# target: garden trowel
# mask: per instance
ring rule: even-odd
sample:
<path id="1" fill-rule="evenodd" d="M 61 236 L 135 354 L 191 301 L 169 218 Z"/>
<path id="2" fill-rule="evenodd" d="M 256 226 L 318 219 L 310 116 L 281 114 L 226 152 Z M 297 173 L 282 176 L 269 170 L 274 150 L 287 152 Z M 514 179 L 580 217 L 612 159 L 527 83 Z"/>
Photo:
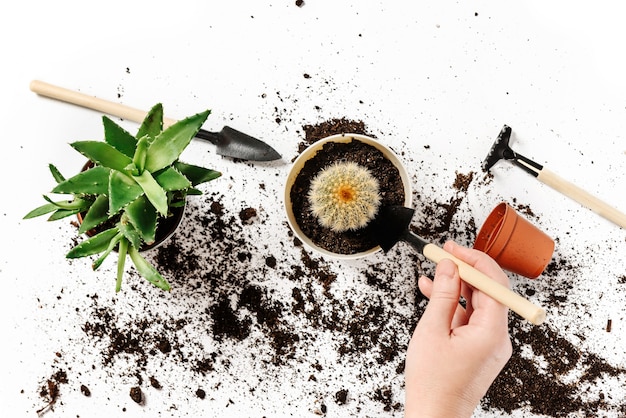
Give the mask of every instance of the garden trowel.
<path id="1" fill-rule="evenodd" d="M 416 250 L 430 260 L 437 263 L 444 259 L 448 259 L 454 262 L 458 267 L 459 275 L 462 280 L 488 295 L 535 325 L 540 325 L 545 320 L 546 311 L 513 291 L 492 279 L 483 273 L 434 244 L 428 242 L 410 231 L 410 224 L 414 213 L 414 209 L 401 206 L 389 206 L 381 208 L 372 224 L 374 238 L 385 252 L 389 251 L 398 241 L 404 241 L 412 246 Z"/>
<path id="2" fill-rule="evenodd" d="M 210 132 L 201 128 L 195 137 L 210 142 L 215 145 L 217 154 L 227 157 L 245 160 L 262 161 L 270 161 L 280 159 L 281 155 L 267 144 L 253 137 L 225 125 L 220 132 Z M 37 94 L 102 112 L 114 116 L 140 123 L 142 122 L 147 112 L 121 104 L 108 101 L 46 83 L 35 79 L 30 85 L 30 89 Z M 166 127 L 174 124 L 176 120 L 165 117 L 163 121 Z"/>

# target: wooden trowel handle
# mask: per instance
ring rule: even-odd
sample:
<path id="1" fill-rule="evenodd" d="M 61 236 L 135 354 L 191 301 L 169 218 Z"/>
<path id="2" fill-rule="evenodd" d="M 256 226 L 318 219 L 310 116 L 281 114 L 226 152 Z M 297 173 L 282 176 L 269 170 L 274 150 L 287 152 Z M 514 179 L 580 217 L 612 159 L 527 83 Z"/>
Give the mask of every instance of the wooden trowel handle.
<path id="1" fill-rule="evenodd" d="M 539 325 L 543 323 L 546 317 L 546 311 L 503 285 L 495 281 L 483 273 L 439 247 L 433 244 L 428 244 L 423 248 L 423 253 L 427 258 L 436 263 L 444 259 L 450 259 L 458 266 L 459 274 L 462 280 L 488 295 L 495 300 L 508 307 L 519 315 L 535 325 Z"/>
<path id="2" fill-rule="evenodd" d="M 572 183 L 562 178 L 553 172 L 544 167 L 537 173 L 537 179 L 549 186 L 602 216 L 603 217 L 626 229 L 626 214 L 622 213 L 616 209 Z"/>
<path id="3" fill-rule="evenodd" d="M 30 84 L 30 89 L 37 94 L 97 111 L 113 116 L 139 123 L 143 121 L 148 112 L 137 109 L 121 104 L 109 101 L 57 86 L 38 80 L 33 80 Z M 163 122 L 166 127 L 174 124 L 176 120 L 167 118 L 163 118 Z"/>

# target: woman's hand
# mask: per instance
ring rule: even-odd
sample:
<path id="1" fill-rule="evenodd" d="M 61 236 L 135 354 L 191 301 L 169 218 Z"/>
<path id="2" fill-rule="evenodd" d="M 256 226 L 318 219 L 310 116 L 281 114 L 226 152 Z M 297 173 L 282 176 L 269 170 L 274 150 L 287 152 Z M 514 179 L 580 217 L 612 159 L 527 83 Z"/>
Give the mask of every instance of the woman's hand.
<path id="1" fill-rule="evenodd" d="M 434 281 L 422 276 L 418 283 L 420 291 L 430 299 L 425 311 L 417 325 L 408 347 L 405 372 L 406 394 L 405 417 L 470 417 L 474 410 L 512 354 L 512 347 L 508 331 L 508 308 L 460 280 L 457 266 L 451 261 L 446 259 L 437 264 Z M 463 247 L 450 241 L 443 246 L 446 251 L 469 264 L 501 284 L 509 286 L 508 277 L 496 263 L 483 252 Z M 458 303 L 461 295 L 467 301 L 465 309 Z"/>

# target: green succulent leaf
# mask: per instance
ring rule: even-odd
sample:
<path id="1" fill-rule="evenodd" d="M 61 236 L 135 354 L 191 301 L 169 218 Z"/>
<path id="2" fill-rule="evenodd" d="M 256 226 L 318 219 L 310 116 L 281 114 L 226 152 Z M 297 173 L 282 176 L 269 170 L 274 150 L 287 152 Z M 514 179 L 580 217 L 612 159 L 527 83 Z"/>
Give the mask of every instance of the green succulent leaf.
<path id="1" fill-rule="evenodd" d="M 210 113 L 211 111 L 207 110 L 177 122 L 158 135 L 149 147 L 145 167 L 149 172 L 155 172 L 164 168 L 176 161 L 198 131 Z"/>
<path id="2" fill-rule="evenodd" d="M 203 193 L 202 191 L 196 188 L 190 188 L 186 191 L 187 195 L 202 195 Z"/>
<path id="3" fill-rule="evenodd" d="M 131 246 L 136 248 L 140 248 L 142 244 L 142 240 L 139 231 L 137 231 L 133 225 L 129 220 L 127 215 L 123 214 L 119 224 L 118 225 L 120 230 L 124 236 L 125 239 L 128 240 Z"/>
<path id="4" fill-rule="evenodd" d="M 142 187 L 130 176 L 118 171 L 111 171 L 107 193 L 109 196 L 109 217 L 117 213 L 124 207 L 144 193 Z"/>
<path id="5" fill-rule="evenodd" d="M 46 204 L 41 206 L 34 209 L 24 216 L 23 219 L 29 219 L 53 212 L 59 209 L 58 205 L 54 203 L 48 203 Z"/>
<path id="6" fill-rule="evenodd" d="M 151 283 L 159 288 L 167 291 L 171 290 L 171 287 L 165 278 L 150 264 L 141 256 L 139 252 L 136 248 L 131 247 L 128 249 L 128 253 L 133 263 L 140 275 L 147 279 Z"/>
<path id="7" fill-rule="evenodd" d="M 40 216 L 54 211 L 63 212 L 58 215 L 53 214 L 48 220 L 57 220 L 80 212 L 80 211 L 88 209 L 92 203 L 91 200 L 78 198 L 72 201 L 52 201 L 49 197 L 44 195 L 44 198 L 48 203 L 37 208 L 25 215 L 23 219 L 28 219 Z"/>
<path id="8" fill-rule="evenodd" d="M 169 168 L 160 171 L 153 176 L 157 182 L 165 191 L 170 191 L 183 190 L 189 188 L 192 184 L 185 176 L 175 169 L 171 167 L 167 167 Z"/>
<path id="9" fill-rule="evenodd" d="M 119 233 L 112 238 L 108 245 L 102 254 L 96 259 L 92 265 L 92 269 L 94 270 L 98 269 L 109 255 L 115 249 L 118 244 L 123 238 L 123 234 Z"/>
<path id="10" fill-rule="evenodd" d="M 152 176 L 148 170 L 144 170 L 142 174 L 138 176 L 133 176 L 133 179 L 140 185 L 149 201 L 150 201 L 160 215 L 166 216 L 168 212 L 168 201 L 166 192 Z"/>
<path id="11" fill-rule="evenodd" d="M 109 212 L 109 198 L 105 195 L 99 195 L 89 209 L 85 215 L 81 224 L 79 228 L 79 233 L 84 233 L 106 221 L 109 217 L 108 210 Z"/>
<path id="12" fill-rule="evenodd" d="M 175 168 L 179 170 L 191 183 L 194 186 L 213 180 L 221 176 L 220 172 L 202 167 L 177 161 L 174 164 Z"/>
<path id="13" fill-rule="evenodd" d="M 99 233 L 77 245 L 68 252 L 66 256 L 68 258 L 79 258 L 99 253 L 105 251 L 111 242 L 119 235 L 121 236 L 119 229 L 115 227 Z"/>
<path id="14" fill-rule="evenodd" d="M 135 173 L 132 174 L 136 175 L 141 174 L 144 170 L 147 151 L 149 144 L 149 136 L 142 136 L 137 142 L 137 147 L 134 154 L 133 159 L 133 164 L 135 168 Z"/>
<path id="15" fill-rule="evenodd" d="M 49 169 L 56 183 L 60 183 L 66 180 L 65 179 L 65 178 L 60 172 L 57 168 L 57 167 L 52 164 L 49 164 Z"/>
<path id="16" fill-rule="evenodd" d="M 157 213 L 153 205 L 148 200 L 145 195 L 142 195 L 127 206 L 125 213 L 127 216 L 129 221 L 139 233 L 144 242 L 149 244 L 155 241 L 157 221 Z"/>
<path id="17" fill-rule="evenodd" d="M 54 193 L 77 194 L 91 194 L 95 195 L 108 193 L 108 186 L 110 169 L 102 166 L 96 166 L 96 167 L 83 171 L 76 175 L 58 184 L 52 191 Z"/>
<path id="18" fill-rule="evenodd" d="M 136 136 L 137 139 L 142 137 L 147 136 L 152 140 L 158 136 L 162 132 L 163 128 L 163 107 L 161 103 L 158 103 L 150 109 L 143 121 L 140 127 Z"/>
<path id="19" fill-rule="evenodd" d="M 118 292 L 121 290 L 121 287 L 124 270 L 128 248 L 128 241 L 125 239 L 121 239 L 119 243 L 118 255 L 117 272 L 116 286 L 115 291 Z"/>
<path id="20" fill-rule="evenodd" d="M 170 208 L 178 208 L 186 206 L 184 201 L 176 200 L 171 202 L 170 203 Z"/>
<path id="21" fill-rule="evenodd" d="M 119 151 L 111 145 L 107 143 L 99 141 L 78 141 L 70 144 L 75 149 L 92 161 L 99 165 L 120 171 L 126 171 L 127 166 L 132 163 L 132 158 Z"/>
<path id="22" fill-rule="evenodd" d="M 137 142 L 137 139 L 131 134 L 106 116 L 103 116 L 104 133 L 106 142 L 120 152 L 127 156 L 132 158 L 134 154 Z"/>
<path id="23" fill-rule="evenodd" d="M 82 211 L 79 209 L 58 209 L 58 210 L 52 213 L 51 216 L 46 220 L 50 221 L 54 221 L 68 217 L 79 213 Z"/>
<path id="24" fill-rule="evenodd" d="M 85 199 L 78 197 L 73 200 L 57 201 L 52 201 L 49 197 L 44 195 L 44 199 L 50 203 L 56 205 L 60 209 L 76 210 L 75 209 L 81 210 L 85 210 L 89 208 L 93 201 L 93 199 Z"/>

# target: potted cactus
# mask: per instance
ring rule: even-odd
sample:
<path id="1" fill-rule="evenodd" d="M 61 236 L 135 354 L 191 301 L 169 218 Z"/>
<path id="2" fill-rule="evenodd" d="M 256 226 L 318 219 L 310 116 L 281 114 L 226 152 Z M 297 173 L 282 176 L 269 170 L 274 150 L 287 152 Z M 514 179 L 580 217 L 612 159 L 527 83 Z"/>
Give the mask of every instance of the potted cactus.
<path id="1" fill-rule="evenodd" d="M 297 238 L 314 251 L 336 258 L 358 258 L 381 250 L 371 235 L 370 225 L 381 206 L 400 205 L 410 206 L 412 195 L 407 171 L 394 152 L 373 138 L 358 134 L 337 134 L 322 139 L 312 144 L 302 152 L 294 162 L 286 182 L 284 201 L 289 225 Z"/>
<path id="2" fill-rule="evenodd" d="M 312 179 L 310 188 L 307 196 L 313 216 L 317 219 L 320 225 L 338 233 L 350 230 L 357 230 L 366 226 L 375 216 L 381 203 L 380 188 L 379 182 L 368 169 L 352 161 L 338 161 L 323 169 Z"/>
<path id="3" fill-rule="evenodd" d="M 162 228 L 168 224 L 175 228 L 185 206 L 187 196 L 202 194 L 195 186 L 221 176 L 219 172 L 179 161 L 180 156 L 210 114 L 208 110 L 182 120 L 163 130 L 163 106 L 157 103 L 147 114 L 135 136 L 129 133 L 106 116 L 103 117 L 104 141 L 80 141 L 69 144 L 87 158 L 88 162 L 80 173 L 67 180 L 52 163 L 50 170 L 57 184 L 50 193 L 70 195 L 70 199 L 54 200 L 44 194 L 47 203 L 29 212 L 24 219 L 50 214 L 48 220 L 52 221 L 76 215 L 80 222 L 79 233 L 86 233 L 89 237 L 70 250 L 66 257 L 75 258 L 100 254 L 92 266 L 96 270 L 112 252 L 118 252 L 116 290 L 120 290 L 127 256 L 129 256 L 138 273 L 154 285 L 164 290 L 170 290 L 169 282 L 139 253 L 156 243 L 172 231 L 163 233 Z"/>

